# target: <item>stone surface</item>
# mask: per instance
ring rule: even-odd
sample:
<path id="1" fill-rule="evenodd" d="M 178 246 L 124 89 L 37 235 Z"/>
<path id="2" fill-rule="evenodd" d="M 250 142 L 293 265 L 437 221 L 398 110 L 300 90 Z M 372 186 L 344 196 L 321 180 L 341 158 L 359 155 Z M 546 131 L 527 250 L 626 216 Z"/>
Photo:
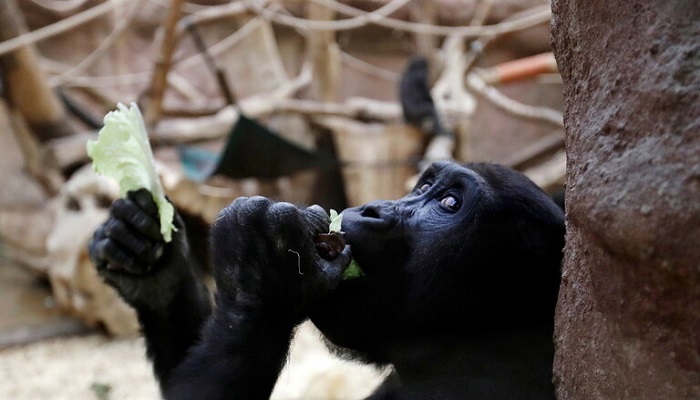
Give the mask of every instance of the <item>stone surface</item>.
<path id="1" fill-rule="evenodd" d="M 563 280 L 557 313 L 555 375 L 559 400 L 582 399 L 700 399 L 700 39 L 700 8 L 695 1 L 654 2 L 638 0 L 593 1 L 587 0 L 570 1 L 554 0 L 552 25 L 553 45 L 564 82 L 566 141 L 568 159 L 567 198 L 567 240 Z"/>

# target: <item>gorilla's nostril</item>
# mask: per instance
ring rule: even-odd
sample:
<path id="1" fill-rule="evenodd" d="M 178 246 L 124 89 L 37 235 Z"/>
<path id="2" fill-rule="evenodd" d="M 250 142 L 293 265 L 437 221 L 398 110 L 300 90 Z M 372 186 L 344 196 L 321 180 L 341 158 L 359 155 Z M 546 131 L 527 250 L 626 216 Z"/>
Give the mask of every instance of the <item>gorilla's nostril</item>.
<path id="1" fill-rule="evenodd" d="M 379 212 L 376 208 L 372 207 L 366 207 L 362 210 L 361 214 L 363 217 L 372 218 L 381 218 Z"/>

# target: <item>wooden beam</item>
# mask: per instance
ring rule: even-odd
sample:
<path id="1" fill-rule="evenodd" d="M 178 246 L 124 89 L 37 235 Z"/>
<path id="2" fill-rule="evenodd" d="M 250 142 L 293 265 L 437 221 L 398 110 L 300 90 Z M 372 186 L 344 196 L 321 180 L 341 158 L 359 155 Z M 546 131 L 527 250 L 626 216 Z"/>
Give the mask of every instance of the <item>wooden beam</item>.
<path id="1" fill-rule="evenodd" d="M 162 39 L 159 52 L 156 59 L 150 87 L 146 93 L 144 110 L 144 119 L 147 127 L 153 128 L 161 115 L 163 98 L 167 87 L 167 76 L 171 66 L 172 56 L 177 39 L 176 31 L 178 22 L 182 14 L 181 7 L 183 0 L 171 0 L 170 6 L 162 27 Z"/>
<path id="2" fill-rule="evenodd" d="M 309 53 L 309 58 L 311 62 L 313 71 L 313 77 L 311 87 L 311 97 L 316 100 L 333 102 L 337 100 L 341 65 L 340 60 L 340 54 L 335 39 L 335 32 L 329 30 L 310 33 L 307 37 L 307 41 Z M 335 17 L 335 11 L 313 2 L 307 2 L 307 15 L 308 19 L 313 20 L 332 21 Z"/>

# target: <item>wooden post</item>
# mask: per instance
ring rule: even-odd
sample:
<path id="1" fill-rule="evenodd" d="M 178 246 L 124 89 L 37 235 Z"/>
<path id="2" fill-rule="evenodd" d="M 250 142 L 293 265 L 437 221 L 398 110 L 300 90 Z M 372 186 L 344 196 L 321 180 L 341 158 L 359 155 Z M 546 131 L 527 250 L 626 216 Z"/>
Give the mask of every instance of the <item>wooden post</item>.
<path id="1" fill-rule="evenodd" d="M 341 65 L 340 64 L 339 50 L 336 43 L 334 31 L 314 31 L 308 34 L 307 40 L 309 55 L 313 68 L 313 77 L 310 91 L 313 99 L 330 102 L 337 101 Z M 307 2 L 307 17 L 312 20 L 322 20 L 329 21 L 334 19 L 335 15 L 334 11 L 321 5 L 311 2 Z"/>
<path id="2" fill-rule="evenodd" d="M 438 5 L 433 0 L 417 0 L 409 3 L 411 19 L 415 22 L 432 25 L 437 23 L 437 15 Z M 436 50 L 439 46 L 440 36 L 423 33 L 416 33 L 414 40 L 416 49 L 415 53 L 425 57 L 433 63 Z"/>
<path id="3" fill-rule="evenodd" d="M 11 108 L 16 109 L 25 120 L 33 136 L 43 143 L 51 139 L 70 135 L 74 133 L 73 129 L 68 123 L 65 110 L 58 96 L 48 85 L 33 45 L 25 45 L 0 57 L 0 71 L 4 85 L 6 99 Z M 15 0 L 2 0 L 0 4 L 0 41 L 8 40 L 19 36 L 28 31 L 22 15 Z"/>
<path id="4" fill-rule="evenodd" d="M 176 29 L 182 13 L 181 8 L 182 0 L 171 0 L 170 6 L 163 25 L 162 40 L 155 64 L 151 84 L 145 98 L 146 104 L 144 114 L 144 119 L 147 127 L 152 128 L 154 127 L 161 113 L 163 99 L 167 85 L 167 75 L 171 65 L 172 54 L 177 40 Z"/>

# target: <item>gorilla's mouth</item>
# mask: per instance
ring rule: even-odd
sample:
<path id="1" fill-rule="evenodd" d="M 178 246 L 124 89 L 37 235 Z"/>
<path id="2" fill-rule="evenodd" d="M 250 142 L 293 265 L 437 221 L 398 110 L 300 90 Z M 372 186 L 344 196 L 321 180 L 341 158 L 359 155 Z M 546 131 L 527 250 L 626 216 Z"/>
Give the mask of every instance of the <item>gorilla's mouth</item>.
<path id="1" fill-rule="evenodd" d="M 333 260 L 342 252 L 346 245 L 346 242 L 341 232 L 332 231 L 328 233 L 317 234 L 314 241 L 318 254 L 323 258 L 327 260 Z M 355 259 L 353 258 L 347 268 L 343 271 L 342 280 L 353 280 L 365 276 L 365 274 Z"/>

